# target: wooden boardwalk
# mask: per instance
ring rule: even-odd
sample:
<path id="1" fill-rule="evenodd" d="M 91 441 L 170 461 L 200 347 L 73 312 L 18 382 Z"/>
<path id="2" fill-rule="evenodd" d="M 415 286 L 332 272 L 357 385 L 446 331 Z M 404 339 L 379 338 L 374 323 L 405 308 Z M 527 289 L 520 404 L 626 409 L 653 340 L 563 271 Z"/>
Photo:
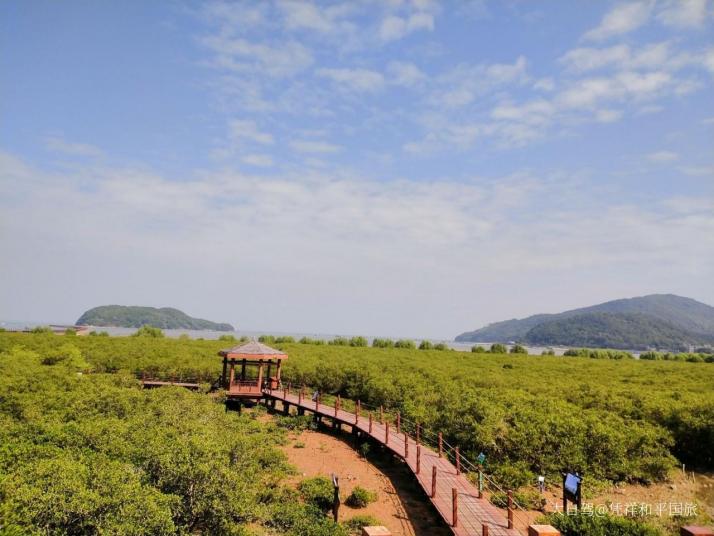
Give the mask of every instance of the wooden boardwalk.
<path id="1" fill-rule="evenodd" d="M 285 390 L 267 390 L 263 393 L 269 398 L 281 401 L 285 404 L 300 408 L 301 413 L 305 410 L 330 419 L 338 423 L 348 425 L 373 438 L 404 460 L 444 521 L 457 536 L 471 536 L 482 535 L 483 525 L 487 526 L 489 536 L 518 536 L 520 532 L 508 528 L 506 515 L 485 498 L 479 499 L 478 489 L 462 474 L 457 474 L 457 468 L 444 456 L 440 457 L 439 453 L 422 444 L 418 446 L 416 440 L 402 432 L 398 434 L 394 424 L 380 424 L 377 419 L 372 419 L 371 430 L 369 416 L 359 415 L 321 403 L 316 402 Z M 453 502 L 454 493 L 457 497 L 457 521 L 454 527 Z M 434 468 L 436 472 L 435 494 L 432 496 Z"/>

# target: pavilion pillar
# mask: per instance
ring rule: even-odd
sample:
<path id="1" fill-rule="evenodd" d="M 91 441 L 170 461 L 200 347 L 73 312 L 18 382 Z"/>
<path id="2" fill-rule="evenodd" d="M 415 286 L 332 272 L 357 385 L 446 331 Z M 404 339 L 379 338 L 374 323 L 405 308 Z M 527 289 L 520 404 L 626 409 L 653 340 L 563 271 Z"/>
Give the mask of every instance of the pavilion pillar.
<path id="1" fill-rule="evenodd" d="M 259 361 L 258 380 L 258 388 L 262 390 L 263 373 L 263 369 L 264 365 L 262 360 Z"/>
<path id="2" fill-rule="evenodd" d="M 225 356 L 223 357 L 222 376 L 222 381 L 221 385 L 225 388 L 226 387 L 227 375 L 227 357 Z"/>
<path id="3" fill-rule="evenodd" d="M 280 383 L 281 379 L 281 362 L 278 358 L 277 363 L 277 367 L 276 374 L 277 382 Z"/>
<path id="4" fill-rule="evenodd" d="M 269 382 L 272 375 L 272 362 L 273 361 L 269 360 L 267 366 L 267 373 L 266 378 L 267 378 Z"/>
<path id="5" fill-rule="evenodd" d="M 247 360 L 245 359 L 242 360 L 241 375 L 241 381 L 245 381 L 246 379 L 246 366 Z"/>
<path id="6" fill-rule="evenodd" d="M 228 388 L 230 389 L 234 381 L 235 372 L 234 368 L 235 366 L 235 362 L 231 360 L 230 367 L 230 372 Z"/>

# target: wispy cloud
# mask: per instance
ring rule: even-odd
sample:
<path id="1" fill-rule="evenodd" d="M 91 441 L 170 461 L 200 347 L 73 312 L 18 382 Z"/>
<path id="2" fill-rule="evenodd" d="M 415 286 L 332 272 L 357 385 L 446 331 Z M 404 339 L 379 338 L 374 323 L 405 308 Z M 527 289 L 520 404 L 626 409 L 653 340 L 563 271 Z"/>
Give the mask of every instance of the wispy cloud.
<path id="1" fill-rule="evenodd" d="M 326 142 L 310 140 L 292 140 L 289 145 L 296 151 L 303 153 L 313 153 L 326 154 L 339 152 L 342 148 L 338 145 Z"/>
<path id="2" fill-rule="evenodd" d="M 10 155 L 0 155 L 2 187 L 12 184 L 18 196 L 0 201 L 6 225 L 4 248 L 17 266 L 33 266 L 33 246 L 75 238 L 53 257 L 53 271 L 67 282 L 64 293 L 88 270 L 99 270 L 114 283 L 97 292 L 102 300 L 121 295 L 125 300 L 138 300 L 146 289 L 132 287 L 134 279 L 121 276 L 126 265 L 119 259 L 131 254 L 132 269 L 167 287 L 166 303 L 189 302 L 209 293 L 224 296 L 238 293 L 253 306 L 244 313 L 233 310 L 229 300 L 215 300 L 216 314 L 251 326 L 265 322 L 308 330 L 311 324 L 344 331 L 355 317 L 335 315 L 329 303 L 347 301 L 361 320 L 359 330 L 379 332 L 381 319 L 369 316 L 374 305 L 362 297 L 380 295 L 388 303 L 399 301 L 400 311 L 420 310 L 419 315 L 405 314 L 415 333 L 450 334 L 459 314 L 426 315 L 417 307 L 424 276 L 435 282 L 434 293 L 449 288 L 471 289 L 476 281 L 492 281 L 508 276 L 509 284 L 521 289 L 545 270 L 551 278 L 541 279 L 540 290 L 557 295 L 563 280 L 578 271 L 580 286 L 596 282 L 604 270 L 623 265 L 666 283 L 679 278 L 702 282 L 711 276 L 713 262 L 681 263 L 691 249 L 714 251 L 714 207 L 686 197 L 674 207 L 657 201 L 639 206 L 605 200 L 598 205 L 589 187 L 562 177 L 517 173 L 501 177 L 421 182 L 375 180 L 365 176 L 305 173 L 252 176 L 231 171 L 204 173 L 179 183 L 144 170 L 88 168 L 68 174 L 49 174 L 27 166 Z M 265 299 L 267 288 L 275 296 L 289 295 L 299 300 L 304 288 L 315 306 L 298 315 Z M 452 305 L 457 311 L 472 304 L 472 292 L 454 293 Z M 5 282 L 18 283 L 21 274 L 3 262 L 0 272 Z M 37 284 L 45 304 L 56 296 L 48 279 L 47 287 Z M 200 285 L 185 285 L 187 274 L 206 274 Z M 480 285 L 480 299 L 497 299 L 497 294 Z M 197 244 L 202 254 L 186 256 L 187 244 Z M 85 176 L 95 177 L 93 189 L 82 188 Z M 291 262 L 276 262 L 275 250 Z"/>
<path id="3" fill-rule="evenodd" d="M 584 35 L 584 39 L 598 41 L 628 33 L 641 27 L 648 21 L 651 14 L 653 1 L 647 1 L 622 3 L 616 6 L 604 16 L 599 25 L 589 31 Z"/>
<path id="4" fill-rule="evenodd" d="M 104 153 L 101 149 L 91 144 L 69 141 L 61 137 L 52 136 L 45 139 L 46 147 L 51 151 L 73 156 L 88 157 L 98 157 L 103 155 Z"/>
<path id="5" fill-rule="evenodd" d="M 648 153 L 647 158 L 650 162 L 659 163 L 668 163 L 678 160 L 679 156 L 676 152 L 665 150 Z"/>
<path id="6" fill-rule="evenodd" d="M 384 85 L 384 78 L 382 74 L 373 70 L 361 68 L 322 68 L 317 70 L 317 75 L 331 80 L 336 83 L 341 87 L 350 90 L 360 92 L 374 92 L 380 90 Z"/>
<path id="7" fill-rule="evenodd" d="M 270 45 L 262 43 L 255 43 L 243 38 L 234 38 L 224 34 L 215 34 L 203 37 L 200 42 L 215 54 L 211 64 L 215 67 L 232 71 L 256 71 L 270 76 L 279 77 L 292 76 L 308 68 L 314 61 L 311 51 L 300 43 L 295 41 Z"/>
<path id="8" fill-rule="evenodd" d="M 709 0 L 666 0 L 663 4 L 662 9 L 658 12 L 657 17 L 664 25 L 680 28 L 695 28 L 702 27 L 707 19 L 712 17 L 711 8 L 711 4 Z"/>

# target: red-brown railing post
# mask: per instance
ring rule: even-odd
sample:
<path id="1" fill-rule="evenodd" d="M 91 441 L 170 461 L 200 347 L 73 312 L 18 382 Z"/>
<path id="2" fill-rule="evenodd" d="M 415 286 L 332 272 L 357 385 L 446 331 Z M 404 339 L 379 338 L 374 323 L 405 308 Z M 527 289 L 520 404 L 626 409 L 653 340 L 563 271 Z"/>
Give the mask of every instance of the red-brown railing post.
<path id="1" fill-rule="evenodd" d="M 303 396 L 303 389 L 301 388 L 298 394 L 298 404 L 302 404 Z"/>
<path id="2" fill-rule="evenodd" d="M 384 412 L 383 407 L 381 404 L 379 409 L 380 411 L 380 418 L 379 422 L 382 423 L 384 422 Z"/>
<path id="3" fill-rule="evenodd" d="M 420 464 L 421 450 L 421 446 L 417 444 L 416 451 L 416 474 L 420 474 Z"/>
<path id="4" fill-rule="evenodd" d="M 489 529 L 487 525 L 483 524 L 482 527 L 482 536 L 489 536 Z"/>
<path id="5" fill-rule="evenodd" d="M 452 526 L 457 528 L 458 524 L 458 494 L 456 488 L 452 488 Z"/>
<path id="6" fill-rule="evenodd" d="M 397 412 L 396 419 L 396 433 L 398 434 L 400 433 L 401 425 L 401 421 L 400 412 Z"/>
<path id="7" fill-rule="evenodd" d="M 406 459 L 408 462 L 409 450 L 409 438 L 407 434 L 405 432 L 404 439 L 405 457 L 405 461 Z"/>
<path id="8" fill-rule="evenodd" d="M 439 458 L 443 457 L 443 439 L 442 434 L 443 433 L 439 432 L 438 437 L 438 442 Z"/>
<path id="9" fill-rule="evenodd" d="M 389 423 L 387 420 L 385 423 L 385 445 L 389 445 Z"/>
<path id="10" fill-rule="evenodd" d="M 372 433 L 373 423 L 373 419 L 372 412 L 369 412 L 369 428 L 368 430 L 370 434 Z"/>
<path id="11" fill-rule="evenodd" d="M 357 424 L 359 420 L 361 405 L 360 400 L 357 400 L 355 418 L 355 424 Z"/>
<path id="12" fill-rule="evenodd" d="M 507 508 L 508 528 L 512 530 L 514 525 L 513 516 L 513 494 L 512 490 L 507 490 Z"/>
<path id="13" fill-rule="evenodd" d="M 455 447 L 455 452 L 456 470 L 456 474 L 459 475 L 461 471 L 461 463 L 459 447 Z"/>
<path id="14" fill-rule="evenodd" d="M 436 495 L 436 486 L 437 472 L 437 468 L 436 464 L 432 466 L 432 473 L 431 492 L 431 496 L 433 499 Z"/>
<path id="15" fill-rule="evenodd" d="M 419 444 L 420 444 L 420 431 L 421 427 L 419 423 L 417 423 L 416 426 L 416 443 Z"/>
<path id="16" fill-rule="evenodd" d="M 316 413 L 319 409 L 320 395 L 319 392 L 315 399 L 315 409 Z"/>
<path id="17" fill-rule="evenodd" d="M 337 395 L 337 397 L 335 401 L 334 412 L 334 416 L 337 417 L 338 412 L 340 404 L 340 395 Z"/>

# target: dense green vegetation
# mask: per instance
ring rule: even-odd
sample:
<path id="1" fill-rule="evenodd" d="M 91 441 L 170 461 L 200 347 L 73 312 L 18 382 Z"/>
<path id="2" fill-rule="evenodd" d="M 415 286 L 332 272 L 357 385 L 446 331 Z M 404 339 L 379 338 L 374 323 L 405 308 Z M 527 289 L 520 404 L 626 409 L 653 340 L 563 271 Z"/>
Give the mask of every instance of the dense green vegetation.
<path id="1" fill-rule="evenodd" d="M 688 349 L 690 345 L 704 340 L 704 336 L 697 336 L 677 326 L 651 316 L 638 313 L 608 313 L 594 312 L 542 323 L 532 328 L 525 336 L 525 340 L 531 344 L 542 345 L 580 346 L 606 348 L 627 348 L 637 350 L 645 350 L 649 348 L 661 348 L 680 351 Z"/>
<path id="2" fill-rule="evenodd" d="M 673 295 L 650 295 L 637 298 L 617 300 L 589 307 L 567 311 L 557 314 L 538 314 L 526 318 L 497 322 L 480 329 L 460 334 L 455 340 L 467 342 L 499 342 L 518 341 L 533 344 L 591 346 L 605 348 L 641 349 L 656 348 L 671 350 L 687 350 L 690 344 L 711 344 L 714 339 L 714 308 L 694 300 Z"/>
<path id="3" fill-rule="evenodd" d="M 283 481 L 292 471 L 277 446 L 284 438 L 281 428 L 252 416 L 226 412 L 219 398 L 176 388 L 143 390 L 133 376 L 117 370 L 114 355 L 124 355 L 122 363 L 129 372 L 138 363 L 132 355 L 144 354 L 165 371 L 171 368 L 170 354 L 181 354 L 179 362 L 213 361 L 211 346 L 194 342 L 140 337 L 68 337 L 42 333 L 23 336 L 3 333 L 0 342 L 0 534 L 35 535 L 111 534 L 116 535 L 164 535 L 199 534 L 248 536 L 266 533 L 261 527 L 269 528 L 270 533 L 297 536 L 347 536 L 365 520 L 356 519 L 340 526 Z"/>
<path id="4" fill-rule="evenodd" d="M 63 513 L 79 506 L 60 501 L 50 484 L 79 490 L 74 496 L 96 497 L 93 508 L 83 508 L 77 522 L 93 529 L 111 521 L 111 505 L 100 501 L 117 500 L 100 489 L 135 489 L 151 510 L 149 519 L 156 533 L 176 533 L 191 526 L 221 534 L 225 527 L 259 523 L 296 534 L 338 534 L 339 529 L 297 491 L 285 490 L 278 481 L 287 470 L 282 457 L 273 449 L 285 425 L 270 426 L 226 412 L 207 395 L 174 390 L 140 391 L 132 377 L 142 371 L 180 378 L 196 378 L 208 385 L 218 377 L 221 365 L 217 353 L 227 342 L 143 337 L 71 337 L 49 334 L 0 333 L 0 510 L 9 522 L 32 527 L 60 526 Z M 517 488 L 534 482 L 536 474 L 544 474 L 549 482 L 559 482 L 559 471 L 566 469 L 583 472 L 591 485 L 600 480 L 649 482 L 663 478 L 678 459 L 691 467 L 714 469 L 714 393 L 714 367 L 706 363 L 626 359 L 622 360 L 425 350 L 395 348 L 277 343 L 289 356 L 283 371 L 285 380 L 319 389 L 325 396 L 336 395 L 401 412 L 406 429 L 418 421 L 424 425 L 424 441 L 434 441 L 430 432 L 441 431 L 449 444 L 459 445 L 467 458 L 486 453 L 486 471 L 502 485 Z M 211 472 L 204 502 L 216 506 L 217 480 L 226 494 L 225 478 L 241 491 L 240 510 L 225 506 L 211 514 L 188 498 L 189 483 L 173 466 L 189 471 Z M 103 472 L 117 467 L 133 467 L 129 481 Z M 56 507 L 35 508 L 47 485 Z M 243 470 L 225 472 L 234 459 Z M 81 476 L 48 479 L 52 474 Z M 311 525 L 324 532 L 306 532 Z M 184 468 L 189 458 L 197 467 Z M 294 421 L 307 427 L 307 419 Z"/>
<path id="5" fill-rule="evenodd" d="M 175 308 L 159 308 L 135 306 L 107 305 L 93 308 L 85 312 L 77 321 L 76 325 L 104 326 L 138 328 L 145 325 L 149 325 L 164 329 L 180 329 L 226 331 L 232 331 L 235 329 L 228 323 L 217 323 L 202 319 L 194 318 Z"/>
<path id="6" fill-rule="evenodd" d="M 582 514 L 574 515 L 551 514 L 545 517 L 543 521 L 557 528 L 563 536 L 662 536 L 661 530 L 640 520 L 606 515 L 591 515 Z"/>

